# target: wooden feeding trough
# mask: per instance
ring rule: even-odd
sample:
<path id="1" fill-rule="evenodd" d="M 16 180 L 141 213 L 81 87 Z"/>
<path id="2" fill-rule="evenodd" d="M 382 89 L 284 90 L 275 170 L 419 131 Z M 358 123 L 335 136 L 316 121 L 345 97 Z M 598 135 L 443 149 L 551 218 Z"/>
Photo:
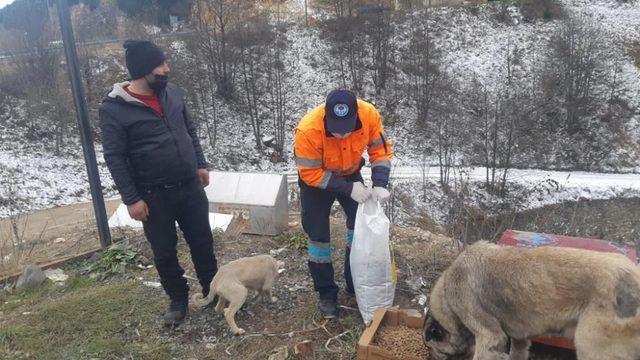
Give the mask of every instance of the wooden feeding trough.
<path id="1" fill-rule="evenodd" d="M 499 245 L 505 246 L 526 247 L 530 248 L 544 246 L 567 247 L 585 249 L 594 251 L 620 253 L 626 256 L 635 263 L 638 261 L 637 254 L 634 247 L 603 240 L 547 234 L 536 233 L 512 230 L 506 230 L 498 241 Z M 570 350 L 575 350 L 573 339 L 561 337 L 541 337 L 532 339 L 533 342 Z"/>
<path id="2" fill-rule="evenodd" d="M 418 339 L 409 339 L 405 338 L 401 339 L 404 348 L 414 346 L 424 346 L 422 336 L 423 327 L 425 318 L 421 313 L 415 310 L 406 310 L 383 308 L 378 308 L 375 313 L 373 319 L 370 324 L 365 330 L 358 341 L 357 350 L 357 360 L 424 360 L 425 357 L 412 356 L 407 354 L 401 355 L 394 354 L 394 349 L 385 348 L 377 344 L 377 338 L 385 327 L 390 328 L 396 327 L 397 328 L 403 327 L 404 328 L 416 329 Z"/>

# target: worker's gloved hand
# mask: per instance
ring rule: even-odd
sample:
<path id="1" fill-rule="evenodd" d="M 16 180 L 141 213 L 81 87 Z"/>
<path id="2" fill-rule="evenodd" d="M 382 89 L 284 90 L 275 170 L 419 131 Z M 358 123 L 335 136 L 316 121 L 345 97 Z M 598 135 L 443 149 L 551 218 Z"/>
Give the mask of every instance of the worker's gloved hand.
<path id="1" fill-rule="evenodd" d="M 390 194 L 390 193 L 386 188 L 382 187 L 373 187 L 372 194 L 373 199 L 378 202 L 383 203 L 384 203 L 389 200 Z"/>
<path id="2" fill-rule="evenodd" d="M 364 203 L 371 195 L 371 189 L 367 188 L 363 183 L 359 182 L 354 182 L 353 184 L 353 188 L 350 195 L 352 199 L 359 203 Z"/>

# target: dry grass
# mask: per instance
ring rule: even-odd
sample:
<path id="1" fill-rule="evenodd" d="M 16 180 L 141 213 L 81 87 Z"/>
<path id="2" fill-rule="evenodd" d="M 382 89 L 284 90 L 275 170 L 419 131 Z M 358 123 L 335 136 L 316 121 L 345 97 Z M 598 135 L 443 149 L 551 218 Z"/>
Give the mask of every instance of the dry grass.
<path id="1" fill-rule="evenodd" d="M 6 220 L 0 224 L 0 276 L 18 271 L 23 267 L 23 265 L 30 262 L 35 249 L 43 246 L 43 235 L 46 229 L 46 225 L 37 237 L 27 238 L 26 229 L 29 223 L 29 215 L 22 216 L 13 216 Z"/>
<path id="2" fill-rule="evenodd" d="M 164 302 L 160 296 L 149 296 L 150 289 L 143 288 L 133 281 L 116 281 L 100 284 L 86 277 L 71 278 L 64 287 L 52 284 L 36 290 L 26 291 L 11 295 L 0 296 L 2 303 L 0 310 L 5 315 L 0 325 L 0 341 L 0 357 L 7 359 L 31 358 L 38 359 L 87 359 L 91 358 L 110 359 L 132 358 L 141 359 L 165 359 L 170 357 L 169 344 L 162 341 L 156 334 L 156 325 L 148 319 L 155 319 L 164 306 Z"/>
<path id="3" fill-rule="evenodd" d="M 83 203 L 37 211 L 0 220 L 0 277 L 20 272 L 26 265 L 46 263 L 79 254 L 83 252 L 99 248 L 99 241 L 91 203 Z M 112 240 L 116 241 L 131 236 L 132 230 L 112 229 Z M 107 212 L 111 213 L 118 205 L 119 201 L 107 201 Z"/>

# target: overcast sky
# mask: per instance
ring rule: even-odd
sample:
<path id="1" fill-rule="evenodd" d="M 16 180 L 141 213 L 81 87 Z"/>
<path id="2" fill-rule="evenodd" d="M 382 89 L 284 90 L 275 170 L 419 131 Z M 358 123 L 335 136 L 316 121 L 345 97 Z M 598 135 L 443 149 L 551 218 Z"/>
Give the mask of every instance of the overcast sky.
<path id="1" fill-rule="evenodd" d="M 0 0 L 0 8 L 2 8 L 7 5 L 13 2 L 15 0 Z"/>

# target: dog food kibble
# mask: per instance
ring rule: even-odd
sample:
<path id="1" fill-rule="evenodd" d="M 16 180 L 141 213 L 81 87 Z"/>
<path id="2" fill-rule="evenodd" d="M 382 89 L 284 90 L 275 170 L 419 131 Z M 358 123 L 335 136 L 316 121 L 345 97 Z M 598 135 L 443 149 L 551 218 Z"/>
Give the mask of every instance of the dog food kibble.
<path id="1" fill-rule="evenodd" d="M 374 344 L 389 352 L 399 359 L 404 359 L 408 357 L 413 357 L 419 359 L 428 359 L 428 351 L 423 341 L 422 334 L 422 329 L 418 328 L 412 328 L 405 326 L 382 326 L 374 339 Z"/>

